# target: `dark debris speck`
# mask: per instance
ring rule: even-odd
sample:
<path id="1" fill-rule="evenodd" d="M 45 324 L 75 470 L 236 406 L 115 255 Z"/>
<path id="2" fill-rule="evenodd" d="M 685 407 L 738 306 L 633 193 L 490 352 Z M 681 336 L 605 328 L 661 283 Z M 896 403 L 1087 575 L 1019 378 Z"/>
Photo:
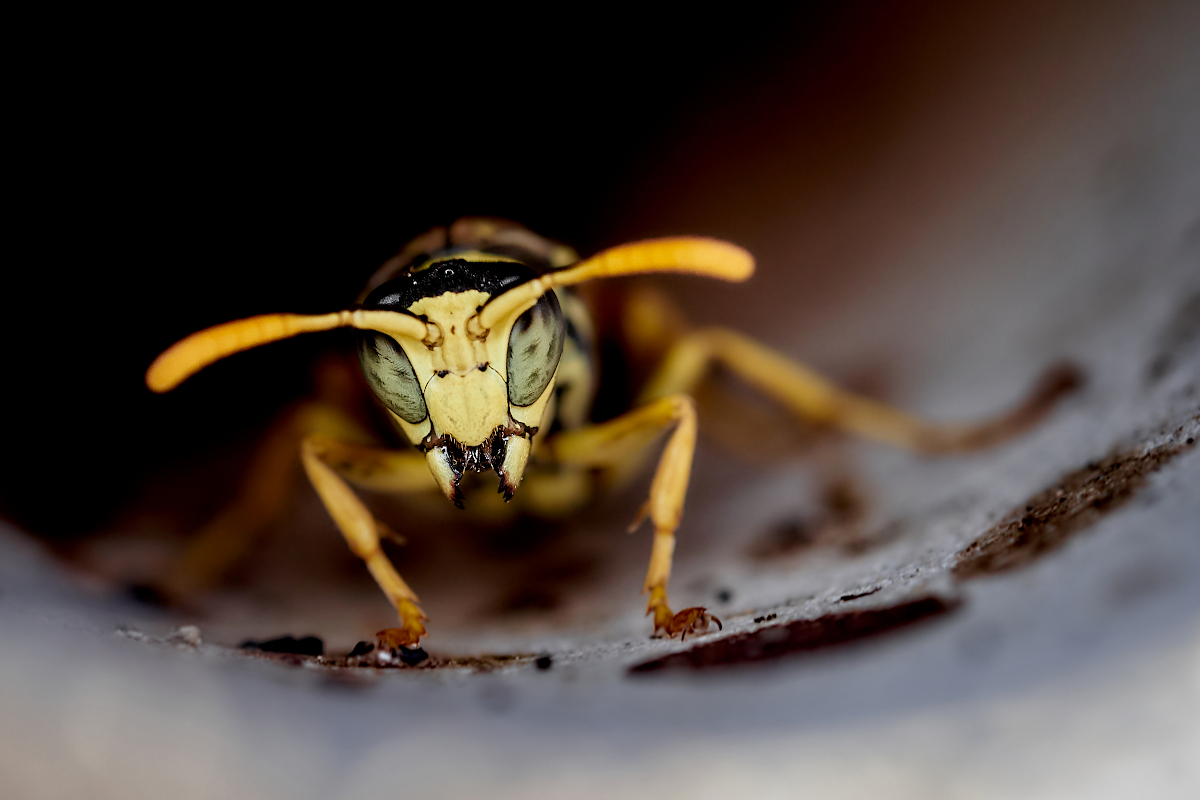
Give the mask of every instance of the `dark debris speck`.
<path id="1" fill-rule="evenodd" d="M 421 648 L 409 648 L 401 646 L 395 651 L 401 662 L 408 666 L 414 666 L 428 659 L 428 654 Z"/>
<path id="2" fill-rule="evenodd" d="M 537 669 L 542 670 L 546 670 L 550 669 L 553 663 L 552 657 L 549 655 L 541 655 L 535 662 Z"/>
<path id="3" fill-rule="evenodd" d="M 246 640 L 238 646 L 242 649 L 257 650 L 269 653 L 279 653 L 309 656 L 321 656 L 324 652 L 323 640 L 314 636 L 307 636 L 298 639 L 290 635 L 263 641 Z"/>
<path id="4" fill-rule="evenodd" d="M 367 655 L 375 649 L 375 645 L 364 641 L 359 641 L 348 655 L 349 658 L 357 657 Z"/>

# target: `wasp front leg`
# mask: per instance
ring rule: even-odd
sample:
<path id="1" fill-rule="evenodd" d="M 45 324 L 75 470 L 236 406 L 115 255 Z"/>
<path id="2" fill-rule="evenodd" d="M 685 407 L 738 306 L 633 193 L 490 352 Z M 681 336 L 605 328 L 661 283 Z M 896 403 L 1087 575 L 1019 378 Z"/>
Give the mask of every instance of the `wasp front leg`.
<path id="1" fill-rule="evenodd" d="M 388 531 L 371 513 L 342 477 L 368 488 L 399 493 L 438 490 L 422 455 L 415 452 L 397 452 L 344 443 L 327 436 L 314 435 L 306 438 L 300 450 L 304 469 L 330 515 L 345 538 L 352 552 L 364 561 L 370 573 L 399 614 L 401 626 L 379 632 L 380 645 L 388 648 L 416 646 L 426 631 L 423 623 L 427 618 L 419 606 L 419 599 L 398 573 L 380 546 L 381 537 Z"/>
<path id="2" fill-rule="evenodd" d="M 652 482 L 648 499 L 631 528 L 635 528 L 647 515 L 654 525 L 654 539 L 643 592 L 650 594 L 646 613 L 654 615 L 655 632 L 662 630 L 670 636 L 683 635 L 705 629 L 713 618 L 702 608 L 690 608 L 675 614 L 670 607 L 667 594 L 675 542 L 675 532 L 680 523 L 695 448 L 697 424 L 694 402 L 687 395 L 675 395 L 659 399 L 608 422 L 561 433 L 546 443 L 554 457 L 563 464 L 590 468 L 617 469 L 631 458 L 635 458 L 662 432 L 672 429 Z"/>

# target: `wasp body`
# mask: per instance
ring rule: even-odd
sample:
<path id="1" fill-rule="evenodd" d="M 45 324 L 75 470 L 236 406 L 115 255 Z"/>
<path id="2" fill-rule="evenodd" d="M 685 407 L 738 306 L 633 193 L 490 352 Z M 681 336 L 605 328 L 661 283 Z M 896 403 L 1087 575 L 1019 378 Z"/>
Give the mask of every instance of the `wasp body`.
<path id="1" fill-rule="evenodd" d="M 389 529 L 372 515 L 350 486 L 401 493 L 438 490 L 459 508 L 472 503 L 470 474 L 494 472 L 506 501 L 527 483 L 527 511 L 554 516 L 590 501 L 591 475 L 627 475 L 663 432 L 669 434 L 638 522 L 648 516 L 655 529 L 644 589 L 656 632 L 683 636 L 719 623 L 701 607 L 673 613 L 666 597 L 676 533 L 682 514 L 697 432 L 696 412 L 690 394 L 716 362 L 804 419 L 913 449 L 942 450 L 982 446 L 1028 426 L 1070 382 L 1059 379 L 1043 385 L 1025 405 L 998 419 L 975 425 L 934 425 L 843 390 L 778 353 L 728 329 L 677 330 L 661 324 L 668 311 L 643 302 L 629 313 L 626 335 L 663 344 L 666 355 L 642 391 L 636 408 L 610 421 L 591 425 L 588 414 L 596 391 L 592 322 L 585 304 L 567 286 L 602 277 L 673 271 L 739 282 L 753 274 L 754 260 L 741 248 L 716 240 L 684 237 L 646 241 L 611 249 L 581 262 L 573 251 L 511 223 L 486 219 L 464 219 L 420 236 L 374 274 L 354 308 L 323 315 L 272 314 L 220 325 L 190 336 L 164 352 L 147 371 L 147 384 L 155 391 L 169 391 L 200 368 L 236 352 L 302 333 L 349 326 L 358 329 L 358 359 L 367 382 L 389 419 L 414 448 L 406 452 L 381 449 L 351 423 L 332 415 L 313 417 L 303 434 L 299 453 L 306 473 L 336 525 L 398 612 L 401 626 L 380 632 L 382 646 L 415 646 L 426 632 L 417 596 L 396 571 L 379 544 Z M 219 519 L 211 536 L 247 535 L 264 524 L 264 504 L 251 497 Z M 201 546 L 191 561 L 213 561 Z"/>

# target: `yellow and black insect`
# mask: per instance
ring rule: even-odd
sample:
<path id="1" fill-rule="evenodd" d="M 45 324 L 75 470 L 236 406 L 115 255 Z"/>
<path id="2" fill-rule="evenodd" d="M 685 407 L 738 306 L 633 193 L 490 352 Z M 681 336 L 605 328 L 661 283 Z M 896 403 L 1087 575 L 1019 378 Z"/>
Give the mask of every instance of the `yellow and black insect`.
<path id="1" fill-rule="evenodd" d="M 494 470 L 506 501 L 525 485 L 524 512 L 552 515 L 590 503 L 598 475 L 608 478 L 629 473 L 660 434 L 670 431 L 639 518 L 653 521 L 654 537 L 644 588 L 656 632 L 683 636 L 720 623 L 700 606 L 673 613 L 666 596 L 676 532 L 682 515 L 697 433 L 696 409 L 690 395 L 716 362 L 807 421 L 832 426 L 911 450 L 940 451 L 983 446 L 1030 425 L 1063 386 L 1062 379 L 1044 387 L 1019 408 L 995 420 L 973 425 L 934 425 L 843 390 L 804 367 L 725 327 L 693 330 L 663 323 L 669 312 L 646 294 L 626 311 L 626 333 L 634 342 L 654 340 L 665 355 L 642 390 L 636 407 L 615 419 L 592 425 L 588 418 L 596 389 L 593 321 L 585 303 L 567 287 L 597 278 L 670 272 L 743 282 L 754 272 L 754 260 L 744 249 L 718 240 L 690 237 L 666 238 L 618 246 L 581 261 L 573 251 L 511 223 L 474 217 L 423 234 L 375 273 L 354 308 L 321 315 L 271 314 L 218 325 L 185 338 L 160 355 L 147 371 L 146 384 L 156 392 L 168 392 L 201 368 L 237 352 L 299 334 L 345 327 L 358 328 L 358 355 L 363 374 L 386 414 L 416 450 L 396 451 L 380 448 L 355 424 L 333 411 L 311 414 L 304 422 L 299 454 L 307 475 L 339 529 L 397 611 L 401 627 L 379 632 L 383 647 L 415 646 L 426 632 L 418 597 L 400 577 L 379 544 L 390 530 L 373 516 L 348 484 L 400 494 L 439 490 L 460 508 L 486 490 L 476 474 Z M 263 526 L 280 493 L 277 464 L 286 455 L 264 458 L 243 497 L 214 522 L 227 539 Z M 212 557 L 194 549 L 192 562 Z"/>

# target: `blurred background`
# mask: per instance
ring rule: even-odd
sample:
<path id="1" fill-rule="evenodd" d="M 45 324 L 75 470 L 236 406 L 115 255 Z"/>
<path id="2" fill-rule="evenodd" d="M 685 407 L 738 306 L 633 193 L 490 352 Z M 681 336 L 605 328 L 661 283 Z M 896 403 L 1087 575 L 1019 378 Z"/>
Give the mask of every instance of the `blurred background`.
<path id="1" fill-rule="evenodd" d="M 19 126 L 25 156 L 14 165 L 22 197 L 19 229 L 38 243 L 32 262 L 10 273 L 10 362 L 23 387 L 9 396 L 16 460 L 4 464 L 2 507 L 6 516 L 47 537 L 70 538 L 92 531 L 110 517 L 147 473 L 263 425 L 283 404 L 307 391 L 314 354 L 350 340 L 337 334 L 293 340 L 222 363 L 167 397 L 152 397 L 141 385 L 145 366 L 170 343 L 210 324 L 271 311 L 322 312 L 351 303 L 370 273 L 418 232 L 468 214 L 508 217 L 585 253 L 642 236 L 690 233 L 729 238 L 755 250 L 761 260 L 759 288 L 796 281 L 780 326 L 805 324 L 828 290 L 845 299 L 887 264 L 867 265 L 873 244 L 915 227 L 951 195 L 967 195 L 1007 143 L 1039 119 L 1050 92 L 1025 97 L 1030 74 L 1062 85 L 1053 96 L 1103 84 L 1120 65 L 1053 63 L 1063 37 L 1095 51 L 1120 27 L 1096 6 L 1080 21 L 1082 5 L 814 2 L 775 11 L 727 11 L 715 16 L 658 11 L 553 17 L 495 12 L 465 22 L 453 13 L 411 9 L 383 19 L 333 19 L 327 28 L 308 19 L 193 17 L 163 20 L 153 37 L 120 16 L 78 19 L 58 29 L 58 49 L 32 54 Z M 903 196 L 862 197 L 883 154 L 900 148 L 921 161 L 921 177 Z M 77 448 L 89 471 L 64 503 L 53 473 Z M 954 115 L 962 142 L 920 142 L 935 113 Z M 762 318 L 744 301 L 716 310 L 735 325 Z"/>
<path id="2" fill-rule="evenodd" d="M 141 384 L 145 368 L 169 343 L 217 322 L 270 311 L 318 312 L 347 306 L 376 268 L 419 232 L 466 215 L 507 217 L 586 252 L 654 231 L 735 235 L 737 219 L 718 224 L 678 214 L 692 181 L 721 167 L 693 163 L 682 176 L 664 172 L 704 127 L 744 102 L 770 103 L 794 86 L 810 83 L 840 115 L 857 103 L 858 83 L 883 81 L 882 65 L 846 64 L 839 41 L 856 30 L 884 42 L 918 10 L 871 4 L 814 3 L 776 12 L 702 17 L 665 12 L 554 17 L 495 12 L 460 21 L 457 12 L 411 9 L 379 19 L 335 19 L 328 29 L 310 19 L 205 17 L 165 19 L 152 37 L 130 31 L 134 19 L 76 20 L 57 56 L 40 53 L 21 124 L 30 156 L 22 163 L 22 219 L 40 240 L 36 264 L 13 270 L 10 297 L 21 310 L 12 341 L 22 340 L 36 324 L 38 345 L 9 348 L 16 375 L 29 376 L 12 409 L 21 464 L 5 464 L 4 514 L 43 535 L 62 538 L 83 535 L 107 520 L 147 473 L 242 432 L 259 430 L 284 403 L 306 392 L 315 353 L 350 342 L 346 335 L 297 340 L 223 364 L 174 395 L 153 398 Z M 51 474 L 74 447 L 92 467 L 65 504 Z M 664 193 L 649 214 L 643 189 L 658 180 Z M 82 413 L 90 432 L 60 422 Z M 827 75 L 830 58 L 842 62 L 837 75 Z M 102 454 L 85 442 L 96 438 L 106 442 Z"/>
<path id="3" fill-rule="evenodd" d="M 745 6 L 713 14 L 598 8 L 538 14 L 407 8 L 392 15 L 103 10 L 25 20 L 10 123 L 21 141 L 10 159 L 20 257 L 6 273 L 6 451 L 0 471 L 0 761 L 0 794 L 22 797 L 259 796 L 373 796 L 400 786 L 425 795 L 896 797 L 1195 797 L 1200 730 L 1200 547 L 1195 438 L 1200 404 L 1200 5 L 1188 2 L 877 2 L 803 2 L 775 13 Z M 552 653 L 554 669 L 399 675 L 348 686 L 308 671 L 228 659 L 241 637 L 315 633 L 345 650 L 389 611 L 307 493 L 256 565 L 284 564 L 260 584 L 237 575 L 232 598 L 176 613 L 132 603 L 127 589 L 225 502 L 256 439 L 280 410 L 309 391 L 313 363 L 350 345 L 346 331 L 294 339 L 224 360 L 163 397 L 143 388 L 144 369 L 167 345 L 205 326 L 265 311 L 326 312 L 351 302 L 370 273 L 417 233 L 468 214 L 507 217 L 586 253 L 641 237 L 687 233 L 727 238 L 752 250 L 760 266 L 753 282 L 733 288 L 680 279 L 663 283 L 696 322 L 734 326 L 860 390 L 933 418 L 972 418 L 1012 405 L 1047 364 L 1066 358 L 1083 367 L 1088 385 L 1030 437 L 984 454 L 926 460 L 851 441 L 818 448 L 817 459 L 786 454 L 789 438 L 733 458 L 712 441 L 701 445 L 673 585 L 682 603 L 713 606 L 735 636 L 849 609 L 894 609 L 915 598 L 939 597 L 945 615 L 921 634 L 763 667 L 632 680 L 628 668 L 685 648 L 647 640 L 638 597 L 646 541 L 612 537 L 640 501 L 639 488 L 580 522 L 527 565 L 498 550 L 405 549 L 448 652 Z M 963 578 L 961 556 L 1041 492 L 1112 455 L 1163 453 L 1174 461 L 1123 486 L 1120 502 L 1016 571 Z M 157 642 L 180 623 L 199 623 L 209 650 L 113 638 L 113 629 L 134 624 Z M 554 586 L 554 602 L 518 595 L 525 585 Z M 169 544 L 144 558 L 128 547 L 158 537 Z M 847 492 L 860 512 L 828 521 Z"/>

